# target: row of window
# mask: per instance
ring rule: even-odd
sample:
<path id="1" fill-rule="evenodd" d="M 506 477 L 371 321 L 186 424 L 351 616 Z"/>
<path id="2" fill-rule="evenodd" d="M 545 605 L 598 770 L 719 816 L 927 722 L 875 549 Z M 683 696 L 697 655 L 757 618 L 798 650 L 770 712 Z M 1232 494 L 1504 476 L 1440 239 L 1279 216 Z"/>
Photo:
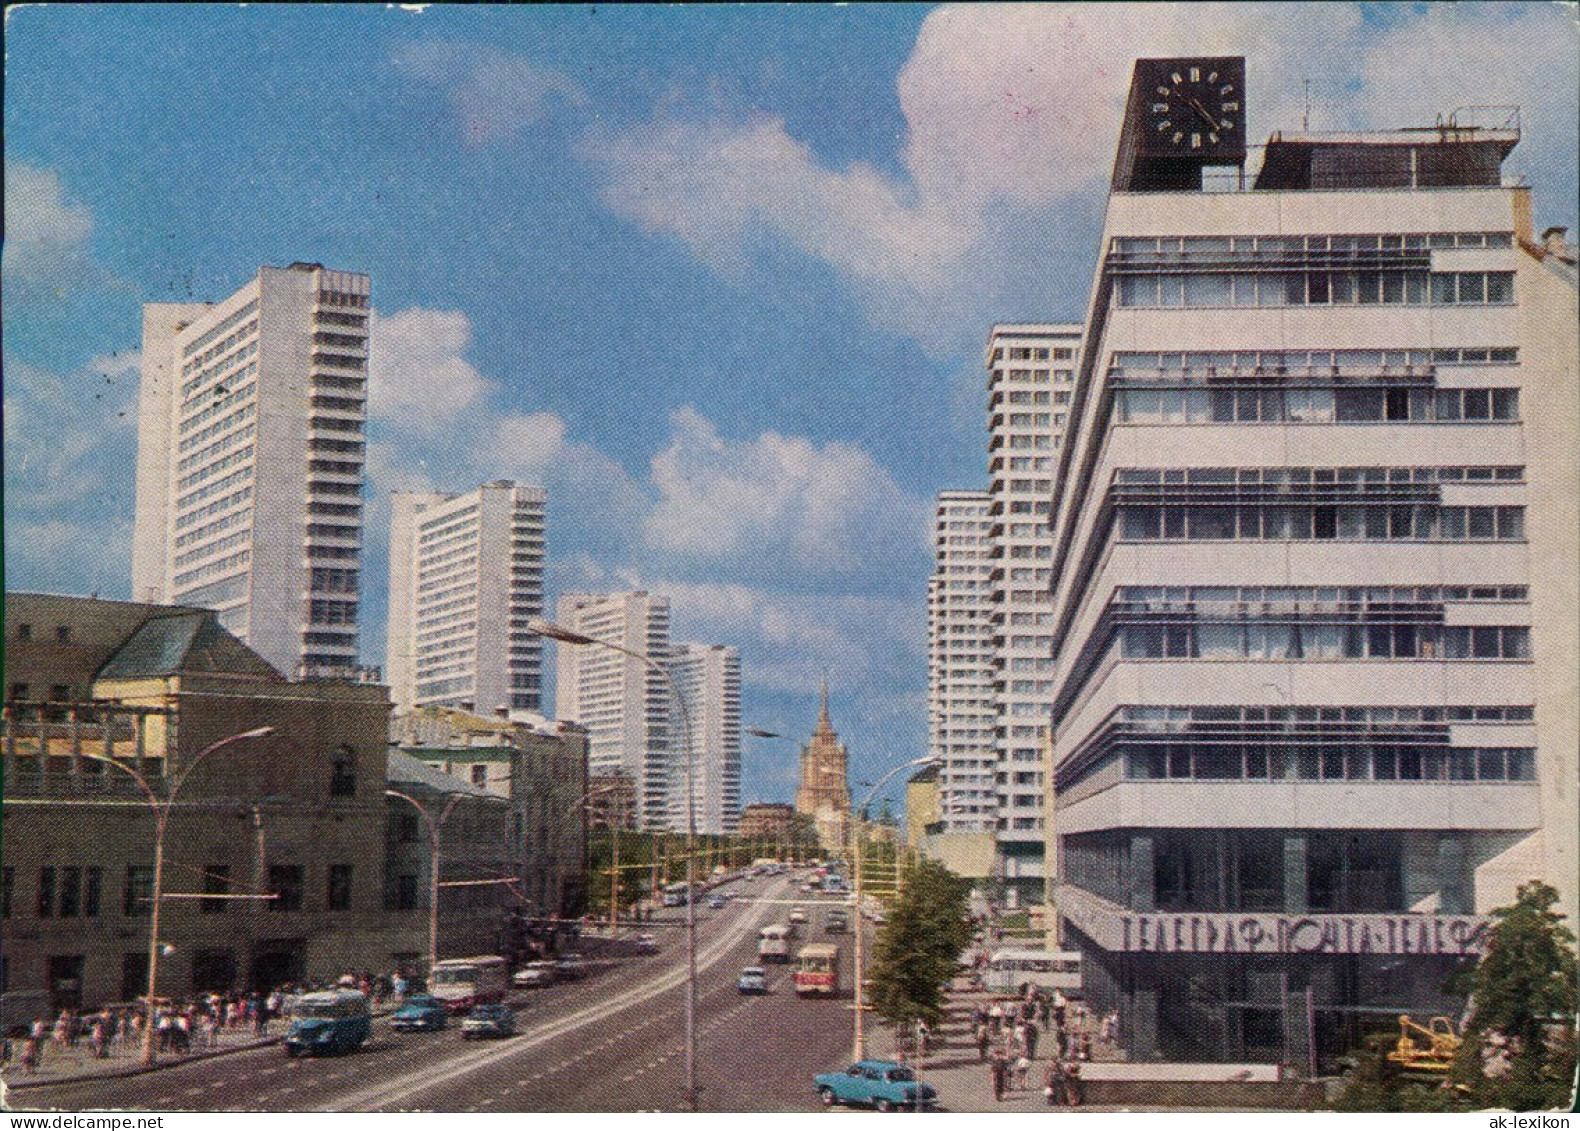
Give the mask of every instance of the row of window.
<path id="1" fill-rule="evenodd" d="M 1122 541 L 1336 540 L 1341 541 L 1522 541 L 1525 535 L 1523 506 L 1337 505 L 1251 506 L 1205 505 L 1148 506 L 1128 505 L 1117 507 L 1117 538 Z"/>
<path id="2" fill-rule="evenodd" d="M 1431 624 L 1361 624 L 1200 622 L 1184 624 L 1126 624 L 1117 631 L 1120 654 L 1126 659 L 1158 659 L 1162 658 L 1310 660 L 1373 659 L 1531 659 L 1530 628 L 1522 626 L 1450 626 Z"/>
<path id="3" fill-rule="evenodd" d="M 321 290 L 318 294 L 318 304 L 322 306 L 356 309 L 368 309 L 370 305 L 370 296 L 366 294 L 359 294 L 327 290 Z"/>
<path id="4" fill-rule="evenodd" d="M 254 298 L 206 332 L 186 345 L 183 350 L 183 358 L 190 359 L 193 355 L 255 314 L 258 309 L 258 300 Z M 255 320 L 243 333 L 252 333 L 256 328 Z M 217 351 L 209 351 L 210 356 Z M 221 347 L 217 352 L 223 352 Z"/>
<path id="5" fill-rule="evenodd" d="M 33 905 L 37 919 L 97 918 L 102 914 L 104 871 L 100 866 L 50 866 L 39 867 Z M 270 865 L 267 893 L 238 892 L 233 889 L 230 866 L 213 864 L 202 868 L 201 894 L 218 897 L 234 894 L 261 894 L 273 896 L 265 902 L 271 912 L 286 912 L 302 910 L 305 869 L 300 865 Z M 121 901 L 122 914 L 129 917 L 150 915 L 153 901 L 153 868 L 145 865 L 131 865 L 126 868 Z M 325 906 L 328 911 L 351 910 L 353 864 L 332 864 L 328 867 Z M 16 868 L 6 867 L 0 871 L 0 917 L 10 918 L 15 910 Z M 229 911 L 235 900 L 223 898 L 197 899 L 199 913 L 220 914 Z"/>
<path id="6" fill-rule="evenodd" d="M 1315 305 L 1505 305 L 1514 303 L 1514 272 L 1338 272 L 1239 274 L 1224 272 L 1120 276 L 1114 302 L 1121 308 L 1274 308 Z"/>
<path id="7" fill-rule="evenodd" d="M 241 574 L 186 591 L 178 591 L 173 597 L 180 603 L 211 608 L 244 598 L 248 593 L 250 578 L 248 574 Z"/>
<path id="8" fill-rule="evenodd" d="M 1116 237 L 1113 243 L 1113 251 L 1123 255 L 1175 254 L 1198 255 L 1230 253 L 1373 252 L 1467 248 L 1507 248 L 1513 245 L 1512 232 L 1450 232 L 1446 233 L 1280 236 L 1210 236 Z"/>
<path id="9" fill-rule="evenodd" d="M 1535 750 L 1528 748 L 1428 748 L 1386 745 L 1312 749 L 1292 749 L 1258 745 L 1190 745 L 1123 748 L 1124 777 L 1142 780 L 1172 779 L 1213 780 L 1472 781 L 1535 781 Z"/>
<path id="10" fill-rule="evenodd" d="M 1517 364 L 1518 355 L 1515 347 L 1438 347 L 1388 350 L 1350 349 L 1314 350 L 1167 351 L 1117 352 L 1111 355 L 1110 373 L 1134 380 L 1150 373 L 1162 377 L 1194 375 L 1219 376 L 1242 374 L 1263 377 L 1286 376 L 1344 376 L 1394 373 L 1417 370 L 1429 374 L 1435 365 L 1484 364 Z"/>
<path id="11" fill-rule="evenodd" d="M 365 315 L 349 314 L 331 311 L 319 311 L 316 316 L 317 323 L 321 325 L 330 325 L 363 328 L 367 326 L 368 319 Z"/>
<path id="12" fill-rule="evenodd" d="M 250 361 L 259 353 L 259 343 L 254 341 L 243 346 L 234 353 L 202 368 L 192 365 L 186 369 L 194 374 L 183 386 L 182 392 L 183 398 L 179 411 L 183 412 L 208 395 L 223 396 L 226 386 L 256 376 L 259 366 L 257 361 Z"/>
<path id="13" fill-rule="evenodd" d="M 1269 486 L 1286 487 L 1335 485 L 1340 488 L 1354 487 L 1367 492 L 1397 485 L 1470 482 L 1520 482 L 1523 478 L 1523 468 L 1519 467 L 1448 467 L 1257 468 L 1197 468 L 1170 470 L 1147 468 L 1122 468 L 1114 473 L 1114 484 L 1125 486 L 1176 485 L 1201 486 Z"/>
<path id="14" fill-rule="evenodd" d="M 256 382 L 250 380 L 212 401 L 205 409 L 181 420 L 178 429 L 184 436 L 201 425 L 229 411 L 233 406 L 253 396 L 256 390 Z"/>
<path id="15" fill-rule="evenodd" d="M 1440 605 L 1446 602 L 1523 602 L 1528 600 L 1528 586 L 1380 586 L 1366 587 L 1224 586 L 1164 587 L 1122 586 L 1115 591 L 1115 604 L 1160 611 L 1193 608 L 1199 605 L 1259 605 L 1359 607 L 1370 605 Z"/>
<path id="16" fill-rule="evenodd" d="M 177 467 L 178 473 L 183 473 L 200 464 L 228 450 L 238 444 L 249 442 L 254 434 L 256 427 L 250 424 L 227 434 L 216 442 L 181 459 Z"/>
<path id="17" fill-rule="evenodd" d="M 1519 396 L 1516 388 L 1445 389 L 1368 387 L 1364 388 L 1219 388 L 1163 389 L 1124 388 L 1114 394 L 1114 420 L 1118 423 L 1167 424 L 1212 423 L 1314 423 L 1512 421 L 1519 419 Z"/>
<path id="18" fill-rule="evenodd" d="M 359 571 L 355 569 L 331 568 L 320 567 L 310 570 L 309 588 L 314 593 L 346 593 L 354 595 L 358 593 L 359 583 Z"/>
<path id="19" fill-rule="evenodd" d="M 1116 710 L 1117 721 L 1154 731 L 1173 731 L 1200 725 L 1236 725 L 1268 723 L 1283 727 L 1301 723 L 1350 727 L 1366 727 L 1467 722 L 1531 722 L 1534 717 L 1534 708 L 1528 705 L 1423 707 L 1415 706 L 1360 706 L 1330 707 L 1232 706 L 1224 707 L 1127 705 Z"/>
<path id="20" fill-rule="evenodd" d="M 178 452 L 187 453 L 199 447 L 214 437 L 255 417 L 257 407 L 254 402 L 239 406 L 234 413 L 210 424 L 193 434 L 185 437 L 180 442 Z"/>
<path id="21" fill-rule="evenodd" d="M 251 457 L 253 453 L 252 444 L 248 445 L 206 466 L 201 467 L 196 471 L 182 476 L 178 482 L 178 490 L 185 490 L 208 476 L 236 466 Z M 182 461 L 184 465 L 188 461 Z"/>
<path id="22" fill-rule="evenodd" d="M 309 602 L 309 622 L 315 625 L 355 625 L 357 620 L 357 601 L 335 601 L 314 599 Z"/>
<path id="23" fill-rule="evenodd" d="M 249 528 L 223 537 L 177 555 L 174 562 L 175 567 L 179 569 L 213 555 L 247 544 L 252 536 Z M 187 575 L 187 581 L 196 580 L 195 576 Z"/>
<path id="24" fill-rule="evenodd" d="M 364 444 L 360 441 L 338 439 L 322 437 L 309 437 L 309 447 L 310 451 L 337 454 L 355 455 L 360 456 L 364 451 Z"/>
<path id="25" fill-rule="evenodd" d="M 225 497 L 209 503 L 197 509 L 180 515 L 177 519 L 176 528 L 180 530 L 187 528 L 212 515 L 250 501 L 253 494 L 253 488 L 249 485 Z"/>
<path id="26" fill-rule="evenodd" d="M 253 478 L 254 470 L 252 465 L 241 467 L 234 471 L 178 498 L 177 505 L 182 510 L 229 490 L 239 483 L 248 482 Z"/>

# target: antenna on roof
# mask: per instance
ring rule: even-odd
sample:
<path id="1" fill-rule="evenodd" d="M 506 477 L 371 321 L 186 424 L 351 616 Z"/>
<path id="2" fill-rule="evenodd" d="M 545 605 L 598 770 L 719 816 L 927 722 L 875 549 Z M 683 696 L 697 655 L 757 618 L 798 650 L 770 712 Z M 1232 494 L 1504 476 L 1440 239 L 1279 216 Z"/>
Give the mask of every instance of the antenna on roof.
<path id="1" fill-rule="evenodd" d="M 1309 124 L 1310 104 L 1310 78 L 1303 79 L 1304 85 L 1304 97 L 1302 127 L 1302 132 L 1309 132 L 1310 128 Z"/>

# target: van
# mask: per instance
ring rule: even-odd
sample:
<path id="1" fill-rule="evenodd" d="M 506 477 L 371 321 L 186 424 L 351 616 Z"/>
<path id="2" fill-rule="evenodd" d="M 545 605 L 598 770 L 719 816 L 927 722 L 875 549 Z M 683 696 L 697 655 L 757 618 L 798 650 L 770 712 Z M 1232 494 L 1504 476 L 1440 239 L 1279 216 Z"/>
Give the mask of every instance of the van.
<path id="1" fill-rule="evenodd" d="M 296 1000 L 292 1012 L 292 1022 L 283 1042 L 288 1056 L 331 1055 L 354 1051 L 366 1041 L 371 1032 L 371 1013 L 366 995 L 356 990 L 339 990 L 305 994 Z"/>
<path id="2" fill-rule="evenodd" d="M 759 932 L 758 954 L 760 962 L 788 963 L 790 959 L 790 941 L 792 933 L 790 928 L 782 923 L 763 927 Z"/>

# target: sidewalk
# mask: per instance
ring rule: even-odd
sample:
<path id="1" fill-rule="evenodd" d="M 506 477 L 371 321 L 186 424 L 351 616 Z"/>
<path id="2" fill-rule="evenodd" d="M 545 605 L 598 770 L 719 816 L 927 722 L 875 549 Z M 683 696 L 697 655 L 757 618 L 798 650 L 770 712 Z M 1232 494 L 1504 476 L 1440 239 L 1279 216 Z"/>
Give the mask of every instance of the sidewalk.
<path id="1" fill-rule="evenodd" d="M 106 1058 L 95 1058 L 86 1037 L 74 1047 L 57 1045 L 52 1041 L 45 1041 L 40 1068 L 32 1074 L 24 1074 L 20 1062 L 23 1041 L 12 1040 L 12 1059 L 3 1072 L 4 1084 L 11 1089 L 21 1089 L 73 1080 L 129 1076 L 206 1058 L 267 1046 L 278 1042 L 288 1028 L 288 1020 L 278 1019 L 270 1023 L 268 1035 L 259 1036 L 250 1025 L 221 1030 L 217 1046 L 201 1045 L 194 1039 L 191 1051 L 185 1054 L 159 1053 L 156 1068 L 150 1069 L 143 1064 L 143 1050 L 140 1037 L 127 1035 L 116 1041 Z"/>
<path id="2" fill-rule="evenodd" d="M 1006 996 L 968 988 L 963 980 L 958 978 L 948 996 L 945 1019 L 933 1029 L 932 1047 L 924 1059 L 907 1059 L 922 1081 L 937 1089 L 939 1106 L 950 1112 L 1115 1111 L 1140 1109 L 1129 1107 L 1083 1105 L 1079 1108 L 1050 1109 L 1043 1094 L 1044 1081 L 1050 1063 L 1051 1037 L 1045 1033 L 1040 1040 L 1023 1090 L 1008 1090 L 1000 1101 L 994 1101 L 989 1064 L 981 1060 L 969 1022 L 973 1008 Z M 1120 1060 L 1116 1050 L 1098 1045 L 1095 1019 L 1087 1018 L 1085 1025 L 1070 1024 L 1070 1034 L 1087 1033 L 1093 1038 L 1094 1060 Z M 893 1056 L 893 1034 L 885 1032 L 871 1051 L 872 1056 Z"/>

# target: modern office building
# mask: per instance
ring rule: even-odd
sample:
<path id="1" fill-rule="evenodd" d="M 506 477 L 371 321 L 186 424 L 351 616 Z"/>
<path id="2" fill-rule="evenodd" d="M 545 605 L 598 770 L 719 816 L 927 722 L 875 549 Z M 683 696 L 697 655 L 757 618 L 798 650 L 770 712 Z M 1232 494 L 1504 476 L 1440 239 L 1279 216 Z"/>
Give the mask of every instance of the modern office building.
<path id="1" fill-rule="evenodd" d="M 996 744 L 997 716 L 993 687 L 989 530 L 990 494 L 980 491 L 945 491 L 938 495 L 935 522 L 935 570 L 929 581 L 929 756 L 939 760 L 936 777 L 938 814 L 929 833 L 929 852 L 963 875 L 982 879 L 992 874 L 999 820 L 998 759 Z"/>
<path id="2" fill-rule="evenodd" d="M 488 714 L 501 706 L 514 712 L 540 709 L 542 674 L 541 639 L 528 631 L 528 620 L 543 616 L 545 490 L 498 480 L 461 495 L 397 492 L 392 495 L 386 671 L 397 712 L 424 706 L 446 706 Z"/>
<path id="3" fill-rule="evenodd" d="M 367 276 L 299 262 L 283 269 L 262 267 L 252 281 L 221 302 L 144 305 L 132 583 L 136 600 L 212 608 L 226 627 L 287 676 L 348 675 L 356 666 L 370 282 Z"/>
<path id="4" fill-rule="evenodd" d="M 645 661 L 667 664 L 670 653 L 670 614 L 668 598 L 642 591 L 606 593 L 566 593 L 558 599 L 556 622 L 568 629 L 625 650 L 628 656 L 604 647 L 557 644 L 556 714 L 559 718 L 580 723 L 588 731 L 590 775 L 622 774 L 634 784 L 638 827 L 647 831 L 667 828 L 670 818 L 669 795 L 673 746 L 669 687 L 664 675 Z"/>
<path id="5" fill-rule="evenodd" d="M 988 407 L 990 662 L 993 707 L 996 715 L 994 740 L 997 810 L 995 875 L 1002 879 L 1010 902 L 1043 899 L 1046 780 L 1041 755 L 1048 739 L 1052 692 L 1050 575 L 1052 551 L 1049 516 L 1053 472 L 1066 430 L 1083 327 L 1065 324 L 1003 324 L 993 327 L 986 347 Z"/>
<path id="6" fill-rule="evenodd" d="M 1441 992 L 1446 975 L 1480 949 L 1492 909 L 1512 902 L 1518 884 L 1537 877 L 1557 887 L 1571 922 L 1576 906 L 1577 601 L 1580 543 L 1574 456 L 1579 438 L 1575 258 L 1556 233 L 1533 237 L 1531 190 L 1500 171 L 1520 132 L 1516 113 L 1458 113 L 1429 128 L 1382 133 L 1273 134 L 1246 189 L 1243 59 L 1138 60 L 1119 150 L 1068 433 L 1055 478 L 1052 653 L 1056 658 L 1048 842 L 1059 880 L 1051 896 L 1066 946 L 1082 951 L 1086 998 L 1097 1009 L 1119 1008 L 1130 1057 L 1314 1062 L 1324 1067 L 1372 1018 L 1458 1012 Z"/>
<path id="7" fill-rule="evenodd" d="M 716 835 L 737 833 L 740 819 L 741 732 L 741 668 L 738 648 L 717 645 L 679 644 L 670 649 L 669 671 L 686 712 L 693 765 L 693 814 L 697 832 Z M 677 756 L 673 761 L 669 823 L 672 829 L 687 829 L 685 764 L 680 747 L 680 718 L 671 720 L 677 740 Z"/>

